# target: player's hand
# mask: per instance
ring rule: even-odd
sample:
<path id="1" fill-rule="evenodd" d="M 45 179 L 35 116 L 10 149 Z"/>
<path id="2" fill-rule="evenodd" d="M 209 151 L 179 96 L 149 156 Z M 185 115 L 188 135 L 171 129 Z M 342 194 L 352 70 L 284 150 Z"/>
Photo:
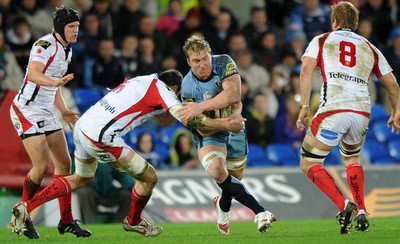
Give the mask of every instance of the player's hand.
<path id="1" fill-rule="evenodd" d="M 57 86 L 62 86 L 64 85 L 74 78 L 74 74 L 71 73 L 71 74 L 66 75 L 58 80 L 57 81 Z"/>
<path id="2" fill-rule="evenodd" d="M 179 109 L 178 110 L 179 116 L 181 120 L 185 120 L 187 121 L 196 116 L 198 116 L 202 114 L 204 112 L 199 103 L 191 102 L 183 102 L 184 106 Z"/>
<path id="3" fill-rule="evenodd" d="M 235 119 L 230 119 L 228 123 L 227 122 L 227 127 L 228 131 L 235 132 L 233 133 L 238 133 L 243 131 L 245 127 L 245 121 L 248 119 L 242 118 L 233 118 Z"/>
<path id="4" fill-rule="evenodd" d="M 310 110 L 308 106 L 304 108 L 301 108 L 299 113 L 298 118 L 296 122 L 296 125 L 298 129 L 303 130 L 306 128 L 305 123 L 305 119 L 307 119 L 310 115 Z"/>
<path id="5" fill-rule="evenodd" d="M 395 130 L 397 135 L 398 134 L 400 133 L 400 111 L 397 111 L 393 117 L 393 113 L 390 117 L 387 123 L 388 128 L 392 127 L 391 131 L 394 132 Z"/>
<path id="6" fill-rule="evenodd" d="M 79 116 L 78 118 L 79 113 L 75 111 L 67 109 L 68 110 L 63 111 L 62 114 L 63 118 L 67 123 L 71 129 L 72 131 L 73 127 L 73 126 L 79 118 Z"/>

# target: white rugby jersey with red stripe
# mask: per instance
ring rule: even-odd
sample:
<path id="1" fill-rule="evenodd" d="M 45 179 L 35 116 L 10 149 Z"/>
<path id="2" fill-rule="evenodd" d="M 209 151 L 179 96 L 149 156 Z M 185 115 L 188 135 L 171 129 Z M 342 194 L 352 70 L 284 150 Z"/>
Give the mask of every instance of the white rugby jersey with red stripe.
<path id="1" fill-rule="evenodd" d="M 342 109 L 370 112 L 370 96 L 368 90 L 368 85 L 373 72 L 378 78 L 393 71 L 385 58 L 379 50 L 366 39 L 348 29 L 342 29 L 335 31 L 326 33 L 315 37 L 308 46 L 302 58 L 307 57 L 311 57 L 317 60 L 317 65 L 321 73 L 323 81 L 321 88 L 320 111 L 324 111 Z"/>
<path id="2" fill-rule="evenodd" d="M 111 91 L 82 115 L 78 122 L 80 130 L 88 137 L 94 141 L 106 143 L 113 142 L 114 136 L 122 136 L 155 115 L 161 114 L 165 111 L 168 111 L 171 107 L 180 103 L 174 91 L 170 90 L 165 83 L 158 79 L 156 74 L 144 76 L 140 76 L 127 80 Z"/>
<path id="3" fill-rule="evenodd" d="M 67 71 L 72 55 L 72 50 L 70 46 L 64 48 L 60 42 L 56 40 L 52 33 L 42 37 L 34 43 L 30 53 L 29 60 L 39 62 L 45 65 L 43 72 L 46 76 L 56 80 L 64 76 Z M 27 104 L 33 102 L 37 105 L 43 107 L 53 106 L 56 92 L 59 87 L 51 86 L 41 86 L 29 80 L 28 65 L 22 86 L 16 98 L 17 99 L 23 98 Z"/>

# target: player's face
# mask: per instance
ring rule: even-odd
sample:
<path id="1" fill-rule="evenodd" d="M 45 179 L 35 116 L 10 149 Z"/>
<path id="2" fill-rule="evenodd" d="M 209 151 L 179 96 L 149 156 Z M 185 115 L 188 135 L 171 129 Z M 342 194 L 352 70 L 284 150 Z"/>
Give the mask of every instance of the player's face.
<path id="1" fill-rule="evenodd" d="M 64 27 L 64 32 L 66 41 L 69 43 L 76 43 L 77 41 L 78 34 L 79 30 L 79 21 L 75 21 L 68 24 Z"/>
<path id="2" fill-rule="evenodd" d="M 197 53 L 193 53 L 188 56 L 187 61 L 192 70 L 192 71 L 198 79 L 203 80 L 207 79 L 211 74 L 212 70 L 211 59 L 211 54 L 205 49 Z"/>

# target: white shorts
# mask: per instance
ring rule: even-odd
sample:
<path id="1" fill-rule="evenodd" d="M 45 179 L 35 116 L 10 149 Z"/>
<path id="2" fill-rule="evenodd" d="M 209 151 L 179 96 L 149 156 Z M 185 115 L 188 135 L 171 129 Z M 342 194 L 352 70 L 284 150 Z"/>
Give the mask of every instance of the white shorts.
<path id="1" fill-rule="evenodd" d="M 23 99 L 19 100 L 15 99 L 11 105 L 10 110 L 10 116 L 13 124 L 19 136 L 23 135 L 44 134 L 47 132 L 55 131 L 61 129 L 62 127 L 59 120 L 55 106 L 50 106 L 46 108 L 39 107 L 32 103 L 28 105 L 25 105 L 26 101 Z"/>
<path id="2" fill-rule="evenodd" d="M 115 136 L 112 143 L 106 143 L 98 142 L 90 138 L 84 134 L 81 130 L 79 126 L 79 120 L 75 125 L 74 132 L 75 156 L 80 159 L 84 159 L 95 158 L 100 162 L 107 163 L 111 163 L 123 158 L 128 154 L 131 149 L 125 142 L 121 137 Z"/>
<path id="3" fill-rule="evenodd" d="M 308 133 L 311 133 L 316 139 L 325 144 L 331 146 L 336 146 L 341 141 L 349 145 L 355 145 L 360 143 L 367 131 L 370 118 L 370 114 L 366 112 L 357 111 L 351 110 L 334 110 L 330 111 L 322 112 L 317 112 L 312 121 L 310 128 L 308 129 Z"/>

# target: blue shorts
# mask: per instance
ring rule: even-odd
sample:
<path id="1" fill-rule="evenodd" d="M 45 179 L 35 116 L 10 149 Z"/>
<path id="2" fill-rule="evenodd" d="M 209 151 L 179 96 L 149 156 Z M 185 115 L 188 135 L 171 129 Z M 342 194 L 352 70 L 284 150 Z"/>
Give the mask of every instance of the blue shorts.
<path id="1" fill-rule="evenodd" d="M 193 133 L 193 137 L 195 142 L 196 142 L 196 146 L 197 150 L 207 145 L 214 145 L 228 148 L 227 149 L 227 158 L 241 158 L 247 156 L 248 152 L 248 144 L 245 130 L 242 132 L 238 133 L 220 132 L 216 133 L 211 136 L 204 137 L 200 136 L 196 133 Z"/>

